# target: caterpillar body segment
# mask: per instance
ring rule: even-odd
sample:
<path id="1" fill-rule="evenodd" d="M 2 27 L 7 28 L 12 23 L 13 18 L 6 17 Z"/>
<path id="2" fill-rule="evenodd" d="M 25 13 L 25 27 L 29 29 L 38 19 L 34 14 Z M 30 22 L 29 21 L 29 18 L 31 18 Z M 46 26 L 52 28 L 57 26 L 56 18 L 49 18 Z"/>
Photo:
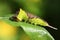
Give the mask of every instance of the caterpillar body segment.
<path id="1" fill-rule="evenodd" d="M 21 9 L 20 8 L 19 15 L 18 13 L 17 17 L 19 20 L 20 21 L 24 20 L 27 21 L 28 19 L 28 17 L 25 11 Z"/>
<path id="2" fill-rule="evenodd" d="M 57 28 L 51 26 L 45 21 L 39 18 L 33 18 L 29 20 L 30 23 L 36 25 L 46 26 L 51 28 L 57 30 Z"/>

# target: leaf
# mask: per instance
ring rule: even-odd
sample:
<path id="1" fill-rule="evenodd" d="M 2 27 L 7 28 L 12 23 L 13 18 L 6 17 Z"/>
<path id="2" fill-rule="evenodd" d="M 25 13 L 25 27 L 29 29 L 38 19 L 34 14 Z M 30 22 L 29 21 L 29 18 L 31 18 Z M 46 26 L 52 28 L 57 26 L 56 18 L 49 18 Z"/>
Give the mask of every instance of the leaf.
<path id="1" fill-rule="evenodd" d="M 54 39 L 46 29 L 40 26 L 37 26 L 23 22 L 14 22 L 13 20 L 13 22 L 7 19 L 2 20 L 9 24 L 16 27 L 21 27 L 24 31 L 31 39 L 32 40 L 54 40 Z"/>
<path id="2" fill-rule="evenodd" d="M 30 24 L 24 23 L 20 24 L 20 25 L 26 33 L 30 36 L 31 40 L 54 40 L 54 39 L 50 34 L 45 28 L 39 26 L 35 26 Z"/>

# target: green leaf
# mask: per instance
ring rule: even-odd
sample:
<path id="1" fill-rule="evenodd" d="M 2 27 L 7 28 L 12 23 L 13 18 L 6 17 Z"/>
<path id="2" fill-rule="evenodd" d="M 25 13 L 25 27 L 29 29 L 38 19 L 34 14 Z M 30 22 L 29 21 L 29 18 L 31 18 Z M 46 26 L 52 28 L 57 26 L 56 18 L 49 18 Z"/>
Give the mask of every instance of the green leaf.
<path id="1" fill-rule="evenodd" d="M 31 39 L 32 40 L 54 40 L 54 39 L 46 29 L 40 26 L 37 26 L 23 22 L 17 22 L 11 21 L 7 19 L 2 20 L 9 24 L 16 27 L 21 27 L 24 31 Z"/>
<path id="2" fill-rule="evenodd" d="M 54 40 L 54 39 L 50 34 L 45 28 L 39 26 L 35 26 L 30 24 L 24 23 L 20 24 L 20 25 L 26 33 L 30 36 L 31 40 Z"/>

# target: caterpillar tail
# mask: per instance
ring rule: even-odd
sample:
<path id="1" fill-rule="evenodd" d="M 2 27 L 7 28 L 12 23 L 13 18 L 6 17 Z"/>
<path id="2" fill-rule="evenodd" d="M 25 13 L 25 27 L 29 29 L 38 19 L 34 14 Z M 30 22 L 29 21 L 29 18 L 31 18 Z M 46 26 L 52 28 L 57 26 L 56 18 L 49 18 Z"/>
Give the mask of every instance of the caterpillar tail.
<path id="1" fill-rule="evenodd" d="M 58 29 L 52 26 L 49 25 L 47 26 L 53 29 L 58 30 Z"/>

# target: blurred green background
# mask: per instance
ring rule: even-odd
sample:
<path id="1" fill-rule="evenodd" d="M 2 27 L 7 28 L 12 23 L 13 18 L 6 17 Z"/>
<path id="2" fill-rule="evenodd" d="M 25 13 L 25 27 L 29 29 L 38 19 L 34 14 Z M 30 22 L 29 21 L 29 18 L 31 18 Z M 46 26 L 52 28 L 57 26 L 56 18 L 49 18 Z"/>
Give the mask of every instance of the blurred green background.
<path id="1" fill-rule="evenodd" d="M 6 12 L 8 16 L 8 13 L 12 13 L 12 14 L 16 13 L 19 9 L 20 8 L 24 9 L 26 11 L 34 14 L 44 19 L 51 25 L 57 28 L 59 29 L 57 31 L 50 28 L 47 28 L 46 26 L 46 28 L 56 40 L 59 40 L 60 32 L 60 16 L 59 9 L 60 11 L 59 7 L 60 9 L 59 4 L 60 6 L 59 1 L 60 0 L 4 0 L 6 1 L 0 0 L 0 17 L 1 15 L 5 16 L 6 14 Z M 3 10 L 3 13 L 1 13 L 1 6 Z M 8 9 L 4 9 L 4 7 L 6 8 Z M 3 14 L 4 12 L 5 14 Z M 8 6 L 5 6 L 6 5 Z"/>

